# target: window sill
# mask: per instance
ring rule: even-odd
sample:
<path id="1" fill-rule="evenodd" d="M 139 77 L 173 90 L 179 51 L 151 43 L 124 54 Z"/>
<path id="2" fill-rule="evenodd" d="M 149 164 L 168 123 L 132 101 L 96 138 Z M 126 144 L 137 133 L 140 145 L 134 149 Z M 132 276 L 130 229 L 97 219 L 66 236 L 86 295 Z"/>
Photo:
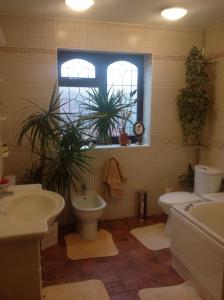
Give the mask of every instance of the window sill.
<path id="1" fill-rule="evenodd" d="M 103 150 L 120 149 L 133 149 L 145 147 L 150 147 L 150 145 L 148 144 L 136 145 L 138 144 L 130 144 L 126 146 L 122 146 L 118 144 L 112 144 L 108 145 L 97 145 L 97 146 L 93 148 L 89 148 L 88 146 L 88 150 Z"/>

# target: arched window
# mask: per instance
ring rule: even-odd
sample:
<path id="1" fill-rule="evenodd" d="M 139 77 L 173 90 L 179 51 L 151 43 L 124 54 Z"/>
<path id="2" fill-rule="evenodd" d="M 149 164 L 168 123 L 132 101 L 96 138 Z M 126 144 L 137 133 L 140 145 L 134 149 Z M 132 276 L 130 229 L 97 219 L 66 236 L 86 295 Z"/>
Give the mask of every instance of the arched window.
<path id="1" fill-rule="evenodd" d="M 130 93 L 133 89 L 137 89 L 138 69 L 134 64 L 127 61 L 116 61 L 108 66 L 107 73 L 107 84 L 108 88 L 112 88 L 116 90 L 124 90 Z"/>
<path id="2" fill-rule="evenodd" d="M 136 91 L 137 91 L 138 83 L 138 69 L 135 64 L 132 63 L 128 61 L 126 61 L 120 60 L 122 61 L 117 61 L 109 65 L 107 69 L 107 88 L 115 91 L 119 90 L 123 90 L 125 93 L 127 97 L 127 101 L 129 101 L 130 97 L 129 98 L 130 93 Z M 137 104 L 131 108 L 131 115 L 130 120 L 133 124 L 137 121 Z M 133 135 L 133 127 L 131 123 L 129 122 L 127 125 L 126 129 L 129 135 Z M 137 92 L 136 92 L 135 97 L 138 97 Z"/>
<path id="3" fill-rule="evenodd" d="M 60 108 L 62 113 L 63 112 L 71 118 L 75 117 L 81 114 L 88 114 L 83 104 L 87 99 L 88 91 L 94 88 L 104 92 L 108 91 L 108 89 L 121 90 L 127 95 L 127 101 L 131 92 L 137 91 L 134 96 L 134 99 L 138 98 L 137 104 L 132 109 L 131 122 L 142 121 L 143 115 L 143 102 L 144 80 L 144 55 L 136 54 L 123 54 L 115 53 L 68 51 L 63 50 L 58 50 L 58 77 L 59 89 L 62 93 L 61 100 L 64 105 Z M 129 122 L 126 128 L 130 138 L 134 143 L 135 139 L 133 132 L 133 125 Z M 113 143 L 118 143 L 118 130 L 116 130 L 113 139 Z"/>
<path id="4" fill-rule="evenodd" d="M 80 59 L 74 59 L 67 61 L 61 65 L 61 77 L 74 78 L 95 78 L 95 68 L 93 64 L 86 60 Z"/>

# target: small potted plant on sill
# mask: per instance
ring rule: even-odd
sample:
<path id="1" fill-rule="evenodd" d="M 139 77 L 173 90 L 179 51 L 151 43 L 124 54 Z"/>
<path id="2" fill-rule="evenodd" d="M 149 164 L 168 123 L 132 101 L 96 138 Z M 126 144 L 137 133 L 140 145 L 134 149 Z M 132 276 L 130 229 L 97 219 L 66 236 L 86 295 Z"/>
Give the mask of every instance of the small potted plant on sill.
<path id="1" fill-rule="evenodd" d="M 119 144 L 122 146 L 127 146 L 130 142 L 128 135 L 126 131 L 126 126 L 128 121 L 131 121 L 128 119 L 130 119 L 132 112 L 130 111 L 126 111 L 128 112 L 124 112 L 122 113 L 123 119 L 121 121 L 121 128 L 119 128 Z"/>

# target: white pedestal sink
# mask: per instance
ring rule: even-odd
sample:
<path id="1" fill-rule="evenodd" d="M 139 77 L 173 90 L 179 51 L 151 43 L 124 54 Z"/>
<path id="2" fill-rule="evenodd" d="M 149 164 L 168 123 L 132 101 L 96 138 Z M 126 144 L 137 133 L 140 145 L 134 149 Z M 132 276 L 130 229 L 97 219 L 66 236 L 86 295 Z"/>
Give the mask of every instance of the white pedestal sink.
<path id="1" fill-rule="evenodd" d="M 31 300 L 42 300 L 42 295 L 40 257 L 40 240 L 48 231 L 48 225 L 51 224 L 64 208 L 64 200 L 60 195 L 46 190 L 25 188 L 18 188 L 13 196 L 7 196 L 0 200 L 0 299 L 14 300 L 16 299 Z"/>

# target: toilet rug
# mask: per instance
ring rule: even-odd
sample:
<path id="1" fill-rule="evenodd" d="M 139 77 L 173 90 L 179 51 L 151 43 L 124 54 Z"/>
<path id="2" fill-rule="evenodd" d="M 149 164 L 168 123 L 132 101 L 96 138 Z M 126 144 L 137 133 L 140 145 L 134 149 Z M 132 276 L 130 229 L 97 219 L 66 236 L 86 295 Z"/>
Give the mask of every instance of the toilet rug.
<path id="1" fill-rule="evenodd" d="M 166 225 L 165 223 L 157 223 L 159 224 L 152 225 L 136 228 L 131 230 L 131 234 L 135 236 L 135 238 L 139 240 L 143 245 L 149 249 L 154 251 L 159 250 L 170 247 L 170 242 L 169 238 L 167 234 Z"/>
<path id="2" fill-rule="evenodd" d="M 66 243 L 67 255 L 71 260 L 75 260 L 92 258 L 101 257 L 114 256 L 118 254 L 118 250 L 112 238 L 112 234 L 110 233 L 105 230 L 102 229 L 97 232 L 97 237 L 93 240 L 85 240 L 80 238 L 78 234 L 70 234 L 66 236 L 65 237 Z"/>
<path id="3" fill-rule="evenodd" d="M 174 286 L 163 287 L 157 288 L 153 288 L 143 289 L 138 292 L 139 296 L 141 300 L 193 300 L 202 300 L 202 298 L 201 298 L 196 290 L 189 281 L 188 281 L 181 284 Z"/>
<path id="4" fill-rule="evenodd" d="M 93 279 L 95 280 L 90 280 L 79 282 L 59 285 L 46 287 L 43 290 L 43 300 L 98 300 L 110 300 L 110 298 L 105 288 L 103 283 L 99 280 Z"/>

